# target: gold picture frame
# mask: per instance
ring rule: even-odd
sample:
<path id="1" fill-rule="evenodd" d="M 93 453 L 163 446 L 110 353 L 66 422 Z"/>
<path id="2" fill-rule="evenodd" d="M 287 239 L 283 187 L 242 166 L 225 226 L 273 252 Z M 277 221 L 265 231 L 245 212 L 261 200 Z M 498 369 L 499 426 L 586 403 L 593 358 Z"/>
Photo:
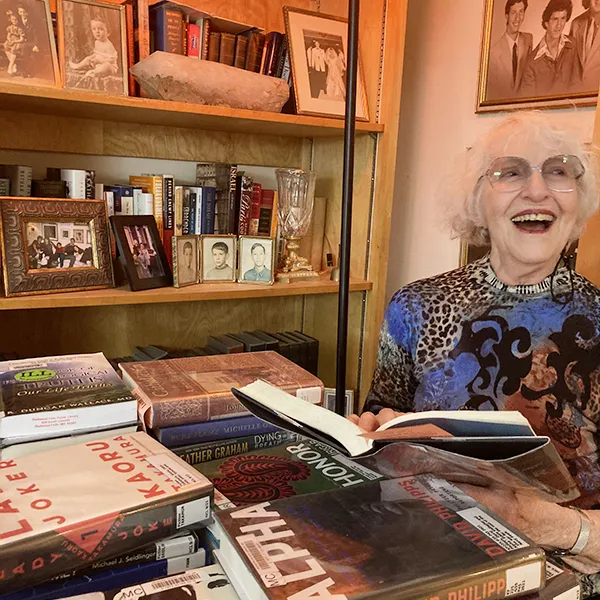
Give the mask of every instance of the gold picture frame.
<path id="1" fill-rule="evenodd" d="M 202 255 L 201 270 L 200 277 L 202 282 L 207 283 L 228 283 L 235 282 L 237 277 L 237 265 L 238 239 L 236 235 L 222 234 L 207 234 L 201 236 L 200 244 Z"/>
<path id="2" fill-rule="evenodd" d="M 330 117 L 344 118 L 345 110 L 347 39 L 347 19 L 293 7 L 284 6 L 285 29 L 288 41 L 293 84 L 293 93 L 297 114 Z M 369 114 L 363 67 L 359 49 L 356 118 L 361 121 L 369 121 Z"/>
<path id="3" fill-rule="evenodd" d="M 552 8 L 548 0 L 528 0 L 526 9 L 524 0 L 484 0 L 485 4 L 482 32 L 477 97 L 475 112 L 479 113 L 532 108 L 558 108 L 596 105 L 600 80 L 600 35 L 597 35 L 589 54 L 584 60 L 585 25 L 590 9 L 583 9 L 581 2 L 573 3 L 572 12 L 560 11 L 550 14 L 562 22 L 567 19 L 561 33 L 566 36 L 556 64 L 558 76 L 550 80 L 546 73 L 542 72 L 546 58 L 543 51 L 548 29 L 543 27 L 544 10 Z M 516 29 L 515 67 L 511 50 Z"/>
<path id="4" fill-rule="evenodd" d="M 275 270 L 275 239 L 258 236 L 240 236 L 239 240 L 238 273 L 237 283 L 272 285 L 274 282 Z M 259 262 L 256 258 L 260 258 Z"/>
<path id="5" fill-rule="evenodd" d="M 177 288 L 190 286 L 199 283 L 201 279 L 201 258 L 202 254 L 201 247 L 200 236 L 194 235 L 173 236 L 172 241 L 173 275 L 173 286 Z M 187 264 L 188 259 L 190 263 L 189 268 Z M 187 252 L 188 248 L 191 252 L 191 254 Z"/>

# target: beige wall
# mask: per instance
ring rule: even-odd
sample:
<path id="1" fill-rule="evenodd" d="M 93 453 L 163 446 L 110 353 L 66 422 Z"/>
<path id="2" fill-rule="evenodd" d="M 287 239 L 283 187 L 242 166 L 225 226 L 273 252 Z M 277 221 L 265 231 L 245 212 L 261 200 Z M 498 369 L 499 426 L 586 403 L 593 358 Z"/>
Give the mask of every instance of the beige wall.
<path id="1" fill-rule="evenodd" d="M 446 172 L 452 159 L 465 150 L 477 135 L 501 118 L 498 114 L 476 115 L 474 109 L 477 86 L 479 51 L 484 0 L 410 0 L 407 32 L 398 159 L 398 180 L 393 215 L 387 286 L 389 296 L 405 283 L 458 267 L 459 245 L 438 224 L 439 214 L 437 192 L 443 182 L 442 173 Z M 593 108 L 581 108 L 568 111 L 551 111 L 556 117 L 580 128 L 583 134 L 591 138 L 594 115 Z M 579 14 L 580 0 L 574 0 L 575 14 Z"/>

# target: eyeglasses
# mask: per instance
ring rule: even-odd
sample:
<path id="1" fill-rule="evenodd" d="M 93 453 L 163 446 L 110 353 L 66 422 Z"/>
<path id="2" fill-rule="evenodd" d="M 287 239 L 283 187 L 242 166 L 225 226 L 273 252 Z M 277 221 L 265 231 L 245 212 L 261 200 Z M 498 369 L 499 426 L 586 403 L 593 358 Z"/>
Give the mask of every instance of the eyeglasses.
<path id="1" fill-rule="evenodd" d="M 550 190 L 558 192 L 570 192 L 574 190 L 578 179 L 584 174 L 585 169 L 578 157 L 574 155 L 558 155 L 547 158 L 540 167 L 533 167 L 525 158 L 509 156 L 494 159 L 485 174 L 494 188 L 501 192 L 514 192 L 519 191 L 529 182 L 534 170 L 539 172 Z"/>

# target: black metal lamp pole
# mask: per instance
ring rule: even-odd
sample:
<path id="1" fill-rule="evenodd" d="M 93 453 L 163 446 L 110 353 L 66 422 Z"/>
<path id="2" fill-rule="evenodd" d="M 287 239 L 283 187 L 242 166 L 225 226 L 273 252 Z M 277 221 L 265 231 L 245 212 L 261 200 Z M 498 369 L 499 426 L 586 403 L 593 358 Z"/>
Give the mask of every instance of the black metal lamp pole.
<path id="1" fill-rule="evenodd" d="M 348 327 L 349 283 L 349 276 L 351 241 L 353 184 L 354 172 L 354 147 L 356 104 L 359 14 L 359 6 L 360 0 L 349 0 L 347 71 L 345 118 L 343 180 L 341 226 L 341 247 L 339 264 L 340 272 L 340 281 L 338 305 L 338 323 L 336 389 L 335 407 L 336 413 L 343 415 L 345 402 Z"/>

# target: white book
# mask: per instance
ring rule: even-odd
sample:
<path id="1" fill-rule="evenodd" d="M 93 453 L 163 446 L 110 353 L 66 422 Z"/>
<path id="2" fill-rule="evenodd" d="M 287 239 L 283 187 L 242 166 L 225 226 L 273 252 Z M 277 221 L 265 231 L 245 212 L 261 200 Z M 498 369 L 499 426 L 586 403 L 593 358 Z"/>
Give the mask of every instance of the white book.
<path id="1" fill-rule="evenodd" d="M 73 199 L 86 199 L 86 185 L 87 173 L 85 170 L 73 169 L 61 169 L 61 179 L 67 183 L 67 197 Z"/>

